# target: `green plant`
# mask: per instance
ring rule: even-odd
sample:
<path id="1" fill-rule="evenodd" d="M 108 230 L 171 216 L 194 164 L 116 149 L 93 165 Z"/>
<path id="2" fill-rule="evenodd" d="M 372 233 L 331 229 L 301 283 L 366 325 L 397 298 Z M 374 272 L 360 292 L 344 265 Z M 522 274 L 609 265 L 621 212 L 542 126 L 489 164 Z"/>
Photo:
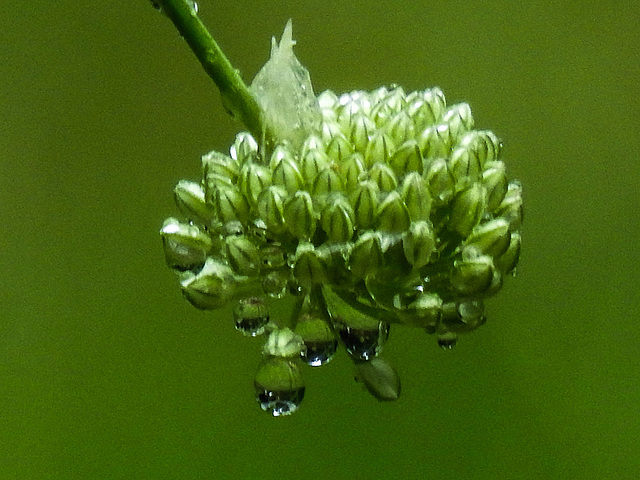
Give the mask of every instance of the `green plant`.
<path id="1" fill-rule="evenodd" d="M 202 157 L 203 176 L 198 182 L 180 181 L 174 190 L 176 202 L 185 219 L 167 218 L 161 230 L 166 262 L 179 276 L 183 295 L 198 309 L 216 309 L 232 305 L 236 328 L 249 336 L 268 335 L 255 379 L 256 395 L 263 409 L 277 416 L 295 412 L 304 396 L 302 362 L 318 367 L 331 359 L 341 341 L 356 366 L 357 377 L 378 400 L 395 400 L 401 392 L 397 371 L 379 355 L 394 323 L 434 333 L 441 348 L 452 348 L 460 334 L 473 330 L 485 322 L 483 301 L 501 290 L 503 279 L 517 267 L 521 247 L 522 191 L 520 184 L 507 178 L 499 139 L 489 130 L 476 130 L 468 104 L 447 105 L 439 88 L 407 93 L 399 86 L 381 87 L 371 92 L 356 91 L 340 95 L 327 91 L 315 96 L 308 73 L 295 56 L 290 21 L 279 43 L 274 40 L 270 59 L 247 88 L 200 21 L 194 3 L 182 0 L 152 1 L 169 16 L 218 86 L 228 109 L 249 129 L 238 134 L 228 154 L 212 151 Z M 290 318 L 270 318 L 269 303 L 287 295 L 296 298 Z"/>

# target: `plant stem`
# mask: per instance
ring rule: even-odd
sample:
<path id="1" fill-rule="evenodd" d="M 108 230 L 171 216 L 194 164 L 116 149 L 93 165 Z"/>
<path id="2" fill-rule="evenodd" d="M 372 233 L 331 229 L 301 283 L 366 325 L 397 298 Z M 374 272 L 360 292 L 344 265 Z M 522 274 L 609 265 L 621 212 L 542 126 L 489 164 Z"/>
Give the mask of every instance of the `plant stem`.
<path id="1" fill-rule="evenodd" d="M 222 97 L 223 104 L 233 116 L 238 117 L 253 136 L 260 143 L 266 133 L 261 108 L 247 86 L 218 45 L 198 16 L 191 4 L 186 0 L 156 0 L 153 5 L 160 4 L 163 12 L 170 19 L 196 56 L 209 76 L 213 79 L 219 90 Z"/>

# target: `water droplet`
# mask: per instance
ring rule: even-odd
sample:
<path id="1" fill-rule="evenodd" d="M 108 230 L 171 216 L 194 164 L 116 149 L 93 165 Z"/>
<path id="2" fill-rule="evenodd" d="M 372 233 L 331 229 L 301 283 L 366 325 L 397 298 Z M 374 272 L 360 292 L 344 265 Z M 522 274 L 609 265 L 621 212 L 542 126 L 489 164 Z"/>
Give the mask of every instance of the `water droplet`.
<path id="1" fill-rule="evenodd" d="M 329 362 L 333 357 L 337 349 L 338 345 L 337 339 L 326 342 L 305 342 L 306 350 L 302 354 L 303 360 L 311 366 L 321 366 Z"/>
<path id="2" fill-rule="evenodd" d="M 338 345 L 338 340 L 330 324 L 321 316 L 315 313 L 305 313 L 300 316 L 296 325 L 295 332 L 299 334 L 304 342 L 305 348 L 301 353 L 302 359 L 308 364 L 312 366 L 320 366 L 326 364 L 331 360 L 337 349 Z"/>
<path id="3" fill-rule="evenodd" d="M 440 347 L 445 350 L 451 350 L 456 344 L 458 339 L 458 335 L 453 332 L 445 332 L 440 334 L 439 334 L 437 338 L 437 342 Z"/>
<path id="4" fill-rule="evenodd" d="M 259 297 L 249 297 L 240 300 L 234 309 L 233 313 L 235 324 L 235 328 L 248 336 L 255 336 L 263 334 L 266 326 L 269 321 L 269 311 L 267 306 L 265 300 Z"/>
<path id="5" fill-rule="evenodd" d="M 303 398 L 304 397 L 305 387 L 288 391 L 271 391 L 257 387 L 256 388 L 256 400 L 260 403 L 261 409 L 268 412 L 274 416 L 282 416 L 289 415 L 298 409 Z"/>
<path id="6" fill-rule="evenodd" d="M 298 363 L 279 357 L 265 357 L 258 368 L 254 382 L 256 398 L 262 409 L 274 416 L 284 416 L 295 412 L 299 407 L 304 397 L 305 389 L 301 371 Z"/>
<path id="7" fill-rule="evenodd" d="M 349 354 L 354 360 L 366 361 L 371 359 L 379 354 L 385 341 L 386 341 L 389 335 L 389 324 L 382 322 L 378 322 L 378 327 L 373 329 L 352 327 L 345 325 L 341 325 L 339 329 L 339 335 Z"/>

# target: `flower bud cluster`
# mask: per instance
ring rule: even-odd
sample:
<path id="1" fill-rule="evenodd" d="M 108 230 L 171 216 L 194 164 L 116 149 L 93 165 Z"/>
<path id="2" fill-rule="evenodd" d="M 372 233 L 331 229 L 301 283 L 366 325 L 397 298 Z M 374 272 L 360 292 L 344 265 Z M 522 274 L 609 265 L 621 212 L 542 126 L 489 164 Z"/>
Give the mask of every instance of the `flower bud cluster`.
<path id="1" fill-rule="evenodd" d="M 499 292 L 505 276 L 514 272 L 520 255 L 523 199 L 520 183 L 508 179 L 501 155 L 502 143 L 490 130 L 475 130 L 470 107 L 464 103 L 448 106 L 440 88 L 408 93 L 396 86 L 367 92 L 357 91 L 340 95 L 327 90 L 317 97 L 322 120 L 298 146 L 285 140 L 266 147 L 246 132 L 238 134 L 228 154 L 212 151 L 202 157 L 202 179 L 198 182 L 180 181 L 175 189 L 175 200 L 185 219 L 168 218 L 161 229 L 166 261 L 179 276 L 184 296 L 199 309 L 217 309 L 233 303 L 236 327 L 251 336 L 271 331 L 266 299 L 280 298 L 288 293 L 304 298 L 304 307 L 289 332 L 302 342 L 300 358 L 315 366 L 329 361 L 341 340 L 356 365 L 376 358 L 388 336 L 391 322 L 418 327 L 436 335 L 438 345 L 448 349 L 456 343 L 458 334 L 473 330 L 485 321 L 483 300 Z M 380 362 L 358 367 L 366 386 L 378 398 L 397 398 L 400 383 L 392 367 Z M 294 360 L 265 354 L 268 369 L 298 373 Z"/>

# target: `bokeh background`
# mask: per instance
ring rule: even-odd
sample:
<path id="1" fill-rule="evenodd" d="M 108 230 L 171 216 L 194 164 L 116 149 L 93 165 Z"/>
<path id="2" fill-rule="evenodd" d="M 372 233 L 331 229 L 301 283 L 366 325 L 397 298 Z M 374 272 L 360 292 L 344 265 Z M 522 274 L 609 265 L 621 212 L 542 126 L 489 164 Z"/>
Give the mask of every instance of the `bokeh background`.
<path id="1" fill-rule="evenodd" d="M 253 400 L 252 383 L 261 344 L 234 331 L 229 311 L 198 312 L 182 298 L 176 279 L 164 265 L 158 232 L 164 217 L 175 214 L 171 191 L 178 179 L 199 177 L 199 156 L 213 149 L 226 151 L 238 128 L 222 109 L 217 91 L 171 24 L 145 1 L 3 1 L 0 25 L 0 479 L 246 479 L 341 478 L 358 479 L 464 478 L 469 479 L 634 479 L 640 477 L 639 230 L 640 6 L 631 2 L 398 1 L 384 2 L 200 0 L 201 17 L 248 81 L 268 58 L 271 35 L 280 35 L 287 19 L 293 17 L 297 55 L 310 71 L 316 90 L 372 89 L 381 84 L 399 83 L 408 91 L 438 85 L 451 103 L 469 101 L 478 127 L 493 129 L 504 141 L 509 174 L 525 184 L 524 249 L 518 273 L 489 304 L 489 322 L 446 353 L 422 332 L 395 328 L 386 351 L 403 376 L 403 396 L 393 404 L 378 403 L 353 382 L 352 366 L 343 352 L 322 370 L 307 369 L 307 393 L 300 413 L 278 420 L 263 414 Z"/>

